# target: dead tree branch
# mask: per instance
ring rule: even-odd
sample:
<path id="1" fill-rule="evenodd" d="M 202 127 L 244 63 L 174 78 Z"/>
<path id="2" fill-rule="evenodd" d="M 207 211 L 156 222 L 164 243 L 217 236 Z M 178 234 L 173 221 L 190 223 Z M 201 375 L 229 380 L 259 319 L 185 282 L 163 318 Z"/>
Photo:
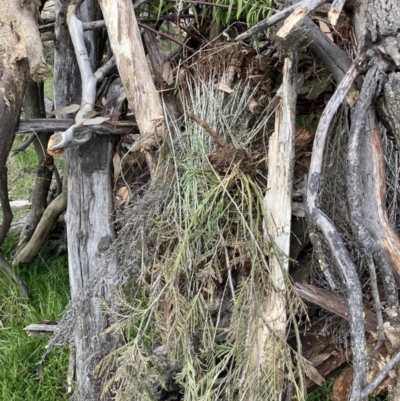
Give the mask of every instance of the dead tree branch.
<path id="1" fill-rule="evenodd" d="M 345 98 L 346 94 L 357 77 L 365 61 L 364 57 L 360 57 L 355 60 L 328 103 L 321 117 L 315 137 L 307 186 L 306 215 L 310 227 L 316 227 L 322 232 L 330 247 L 335 264 L 343 276 L 349 304 L 350 328 L 353 351 L 354 372 L 353 385 L 350 401 L 359 401 L 361 390 L 367 383 L 366 357 L 366 349 L 364 333 L 364 320 L 361 287 L 356 269 L 349 256 L 342 239 L 334 226 L 329 219 L 319 208 L 322 178 L 323 155 L 330 125 L 333 117 Z"/>
<path id="2" fill-rule="evenodd" d="M 13 151 L 13 156 L 17 154 L 26 150 L 33 142 L 36 138 L 36 134 L 34 131 L 28 138 L 28 139 L 16 148 Z"/>
<path id="3" fill-rule="evenodd" d="M 393 308 L 398 306 L 398 295 L 393 272 L 388 263 L 385 255 L 382 249 L 370 235 L 363 222 L 362 210 L 361 205 L 363 196 L 361 192 L 362 185 L 360 171 L 360 146 L 361 136 L 364 132 L 367 119 L 367 114 L 376 93 L 381 73 L 376 65 L 370 68 L 365 78 L 360 95 L 354 110 L 352 118 L 352 125 L 349 131 L 349 137 L 347 163 L 348 168 L 347 173 L 347 197 L 350 211 L 351 221 L 354 227 L 353 230 L 358 240 L 360 247 L 363 252 L 370 270 L 372 288 L 374 295 L 375 306 L 380 322 L 380 331 L 383 332 L 383 323 L 381 314 L 382 307 L 380 304 L 375 274 L 375 267 L 372 260 L 377 264 L 381 272 L 389 307 Z"/>
<path id="4" fill-rule="evenodd" d="M 261 21 L 253 27 L 247 30 L 247 31 L 236 37 L 236 41 L 244 40 L 249 38 L 255 34 L 272 26 L 276 24 L 282 20 L 288 17 L 296 10 L 301 8 L 306 10 L 307 13 L 311 11 L 328 2 L 328 0 L 303 0 L 283 10 L 276 13 L 272 16 Z"/>
<path id="5" fill-rule="evenodd" d="M 91 129 L 85 130 L 84 135 L 74 135 L 75 129 L 81 127 L 85 119 L 84 115 L 93 110 L 96 98 L 96 86 L 115 65 L 115 59 L 113 57 L 93 74 L 90 60 L 88 56 L 83 34 L 83 22 L 77 18 L 76 13 L 75 6 L 71 5 L 68 9 L 67 17 L 69 28 L 77 59 L 82 81 L 82 97 L 81 106 L 75 118 L 75 124 L 65 131 L 52 136 L 49 143 L 48 150 L 52 151 L 80 145 L 88 141 L 91 137 Z"/>
<path id="6" fill-rule="evenodd" d="M 344 4 L 346 0 L 334 0 L 328 13 L 328 18 L 330 22 L 333 26 L 335 26 L 338 20 L 340 14 L 343 8 Z"/>
<path id="7" fill-rule="evenodd" d="M 35 257 L 40 250 L 47 239 L 57 219 L 66 208 L 67 204 L 67 175 L 64 173 L 63 191 L 45 210 L 41 219 L 37 226 L 35 231 L 29 241 L 19 253 L 18 253 L 13 261 L 13 266 L 30 263 Z"/>
<path id="8" fill-rule="evenodd" d="M 141 136 L 132 146 L 131 151 L 148 150 L 159 146 L 164 134 L 164 118 L 162 106 L 159 95 L 152 79 L 142 44 L 142 40 L 133 7 L 131 2 L 127 0 L 122 0 L 116 9 L 114 2 L 110 0 L 101 0 L 100 3 L 105 21 L 110 42 L 128 101 L 132 106 Z M 136 78 L 132 82 L 131 78 L 133 74 Z"/>
<path id="9" fill-rule="evenodd" d="M 400 361 L 400 352 L 398 352 L 385 366 L 379 373 L 368 385 L 363 388 L 360 394 L 360 399 L 362 399 L 366 398 L 374 392 L 374 391 L 386 377 L 389 373 Z"/>

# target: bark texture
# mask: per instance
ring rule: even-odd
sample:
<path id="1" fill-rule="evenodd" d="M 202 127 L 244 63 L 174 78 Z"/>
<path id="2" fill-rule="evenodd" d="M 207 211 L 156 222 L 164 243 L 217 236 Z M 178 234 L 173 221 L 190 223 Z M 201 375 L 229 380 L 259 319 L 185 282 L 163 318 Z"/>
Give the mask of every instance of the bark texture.
<path id="1" fill-rule="evenodd" d="M 74 348 L 76 355 L 76 373 L 77 385 L 74 397 L 79 400 L 96 401 L 100 399 L 102 378 L 94 377 L 94 370 L 99 361 L 116 347 L 119 337 L 102 334 L 108 323 L 108 318 L 102 312 L 99 297 L 111 303 L 111 290 L 113 283 L 108 279 L 103 293 L 87 293 L 90 283 L 100 279 L 98 275 L 102 257 L 106 253 L 114 238 L 113 219 L 112 213 L 113 205 L 111 174 L 112 159 L 114 151 L 114 139 L 110 136 L 98 136 L 94 134 L 89 140 L 78 147 L 73 146 L 65 150 L 68 181 L 68 194 L 66 219 L 68 243 L 69 271 L 72 304 L 84 298 L 84 312 L 79 313 L 74 326 Z M 91 36 L 85 37 L 79 17 L 72 4 L 66 10 L 70 34 L 73 39 L 68 48 L 64 48 L 65 53 L 71 56 L 70 62 L 75 68 L 79 67 L 79 72 L 74 76 L 81 76 L 81 82 L 74 80 L 74 97 L 71 102 L 83 104 L 74 122 L 79 123 L 83 118 L 82 112 L 93 110 L 95 100 L 97 79 L 102 76 L 103 70 L 94 73 L 97 63 L 96 59 L 92 57 L 96 44 Z M 124 96 L 119 105 L 114 93 L 112 98 L 107 97 L 106 110 L 114 109 L 119 112 L 125 101 Z M 86 0 L 80 7 L 80 15 L 89 15 L 94 2 Z M 116 258 L 108 254 L 108 270 L 111 277 L 116 268 Z M 66 76 L 58 85 L 63 89 L 57 95 L 58 101 L 63 92 Z M 72 51 L 72 45 L 77 56 L 77 64 Z M 65 101 L 58 105 L 58 107 L 66 106 Z M 78 89 L 82 82 L 82 89 Z"/>
<path id="2" fill-rule="evenodd" d="M 21 109 L 24 94 L 30 72 L 33 79 L 39 82 L 45 78 L 46 67 L 39 33 L 36 26 L 36 20 L 39 3 L 34 1 L 25 3 L 15 0 L 5 0 L 0 3 L 0 116 L 2 123 L 0 129 L 0 169 L 2 173 L 3 181 L 2 189 L 3 193 L 1 198 L 3 209 L 7 209 L 8 195 L 4 192 L 7 192 L 7 186 L 5 164 L 14 139 L 14 131 Z M 8 214 L 0 230 L 0 240 L 4 240 L 11 221 Z"/>
<path id="3" fill-rule="evenodd" d="M 52 177 L 53 158 L 46 153 L 46 149 L 50 133 L 40 133 L 35 135 L 35 140 L 33 141 L 38 159 L 38 164 L 37 173 L 32 192 L 31 200 L 32 204 L 31 210 L 26 220 L 26 223 L 21 233 L 17 249 L 17 254 L 27 244 L 35 230 L 47 206 L 47 199 Z M 38 84 L 32 81 L 28 85 L 25 95 L 24 106 L 25 118 L 45 118 L 44 101 L 43 84 Z"/>
<path id="4" fill-rule="evenodd" d="M 58 109 L 71 104 L 79 104 L 81 99 L 81 79 L 77 62 L 71 38 L 68 29 L 67 20 L 66 22 L 68 6 L 70 2 L 69 0 L 55 0 L 55 12 L 56 16 L 55 27 L 54 66 L 54 109 Z M 56 117 L 59 119 L 73 118 L 73 115 L 60 115 Z"/>
<path id="5" fill-rule="evenodd" d="M 102 0 L 100 3 L 105 21 L 110 42 L 128 101 L 133 109 L 134 113 L 139 129 L 142 138 L 134 144 L 132 151 L 144 149 L 148 149 L 159 144 L 158 137 L 162 131 L 163 119 L 163 112 L 159 96 L 149 70 L 145 55 L 141 37 L 133 7 L 132 2 L 128 0 L 121 0 L 116 8 L 114 0 Z"/>
<path id="6" fill-rule="evenodd" d="M 107 250 L 114 238 L 112 222 L 112 184 L 110 175 L 113 152 L 113 142 L 109 137 L 94 137 L 77 149 L 66 149 L 67 171 L 69 178 L 68 206 L 66 215 L 71 296 L 72 300 L 79 298 L 89 282 L 96 277 L 101 257 Z M 102 337 L 102 333 L 107 325 L 107 320 L 103 315 L 98 297 L 103 297 L 109 301 L 110 294 L 97 294 L 87 300 L 86 314 L 78 317 L 75 328 L 77 395 L 79 400 L 96 401 L 100 399 L 101 380 L 93 376 L 94 369 L 101 358 L 109 353 L 116 346 L 111 341 L 107 343 L 107 338 Z M 109 269 L 116 269 L 116 264 L 109 263 Z"/>
<path id="7" fill-rule="evenodd" d="M 271 279 L 273 286 L 267 294 L 258 315 L 253 317 L 253 324 L 250 330 L 250 337 L 253 341 L 253 368 L 263 374 L 263 366 L 267 363 L 276 365 L 276 371 L 280 372 L 281 356 L 276 346 L 276 341 L 271 333 L 284 341 L 287 322 L 285 288 L 289 265 L 289 261 L 292 203 L 295 131 L 295 107 L 297 96 L 297 53 L 293 52 L 285 59 L 283 77 L 283 83 L 277 94 L 281 99 L 281 103 L 277 109 L 275 117 L 275 130 L 269 141 L 268 164 L 268 188 L 264 200 L 265 208 L 267 212 L 266 231 L 267 241 L 271 241 L 277 249 L 271 253 L 269 261 Z M 276 375 L 277 388 L 283 391 L 283 378 Z M 276 399 L 281 399 L 282 393 L 276 393 Z"/>

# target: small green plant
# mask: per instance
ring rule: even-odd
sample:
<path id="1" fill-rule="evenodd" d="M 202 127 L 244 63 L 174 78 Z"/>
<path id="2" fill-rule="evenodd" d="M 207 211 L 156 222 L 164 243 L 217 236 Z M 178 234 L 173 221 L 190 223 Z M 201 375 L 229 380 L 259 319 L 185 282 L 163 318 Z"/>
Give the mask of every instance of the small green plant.
<path id="1" fill-rule="evenodd" d="M 53 87 L 54 79 L 53 72 L 53 68 L 50 66 L 48 66 L 47 69 L 47 77 L 45 82 L 44 83 L 44 93 L 45 97 L 51 100 L 54 100 Z"/>
<path id="2" fill-rule="evenodd" d="M 319 387 L 308 395 L 306 401 L 331 401 L 331 396 L 333 384 L 334 384 L 335 380 L 334 378 L 331 379 L 326 381 L 323 385 Z"/>
<path id="3" fill-rule="evenodd" d="M 46 351 L 45 347 L 49 338 L 30 337 L 22 330 L 26 326 L 39 320 L 58 320 L 68 302 L 69 296 L 68 273 L 66 256 L 55 258 L 41 258 L 27 269 L 18 272 L 27 284 L 30 291 L 30 298 L 26 300 L 21 298 L 19 289 L 12 281 L 5 278 L 0 278 L 0 399 L 10 401 L 61 401 L 67 399 L 64 386 L 68 362 L 68 350 L 56 350 L 47 355 L 42 364 L 40 362 Z M 2 250 L 8 258 L 16 245 L 17 237 L 7 238 Z"/>

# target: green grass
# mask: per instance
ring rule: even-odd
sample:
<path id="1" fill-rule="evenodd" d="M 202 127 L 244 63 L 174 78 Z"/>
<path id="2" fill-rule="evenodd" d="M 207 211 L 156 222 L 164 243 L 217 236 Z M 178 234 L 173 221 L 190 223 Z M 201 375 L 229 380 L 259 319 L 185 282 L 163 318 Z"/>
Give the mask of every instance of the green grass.
<path id="1" fill-rule="evenodd" d="M 20 297 L 19 290 L 10 280 L 0 279 L 0 400 L 15 401 L 57 401 L 66 400 L 65 389 L 66 373 L 68 362 L 68 352 L 64 350 L 52 351 L 45 359 L 42 369 L 37 365 L 46 351 L 47 338 L 30 337 L 23 331 L 24 327 L 41 319 L 58 321 L 69 299 L 69 290 L 67 260 L 64 256 L 57 258 L 45 258 L 19 272 L 21 276 L 28 285 L 30 292 L 30 300 L 25 300 Z M 7 240 L 3 247 L 4 254 L 9 257 L 16 244 L 16 237 Z"/>
<path id="2" fill-rule="evenodd" d="M 321 386 L 316 389 L 308 395 L 306 401 L 332 401 L 331 395 L 332 393 L 332 389 L 336 379 L 336 377 L 328 380 Z M 367 399 L 370 401 L 388 401 L 387 395 L 387 391 L 383 390 L 382 392 L 375 396 L 371 396 Z"/>
<path id="3" fill-rule="evenodd" d="M 8 161 L 8 174 L 9 194 L 10 200 L 29 200 L 31 196 L 32 185 L 35 179 L 37 164 L 38 166 L 37 156 L 33 144 L 24 151 L 13 156 L 11 151 Z M 27 140 L 30 134 L 25 134 L 23 135 L 17 135 L 13 145 L 13 150 Z"/>
<path id="4" fill-rule="evenodd" d="M 332 388 L 335 381 L 335 378 L 328 380 L 319 387 L 308 395 L 306 401 L 331 401 L 331 398 Z"/>
<path id="5" fill-rule="evenodd" d="M 11 151 L 7 161 L 8 171 L 8 184 L 10 200 L 31 200 L 32 188 L 35 180 L 38 163 L 37 155 L 33 145 L 30 145 L 26 150 L 17 154 L 13 155 L 13 152 Z M 13 209 L 13 220 L 16 221 L 28 214 L 29 208 L 23 209 Z M 12 149 L 16 148 L 28 139 L 30 133 L 15 136 L 16 137 Z M 57 157 L 54 160 L 60 174 L 63 174 L 65 162 L 64 157 Z M 3 216 L 0 208 L 0 224 L 2 223 Z"/>
<path id="6" fill-rule="evenodd" d="M 53 73 L 53 69 L 52 67 L 48 65 L 47 70 L 47 77 L 44 83 L 44 96 L 51 100 L 54 100 L 53 85 L 54 78 Z"/>

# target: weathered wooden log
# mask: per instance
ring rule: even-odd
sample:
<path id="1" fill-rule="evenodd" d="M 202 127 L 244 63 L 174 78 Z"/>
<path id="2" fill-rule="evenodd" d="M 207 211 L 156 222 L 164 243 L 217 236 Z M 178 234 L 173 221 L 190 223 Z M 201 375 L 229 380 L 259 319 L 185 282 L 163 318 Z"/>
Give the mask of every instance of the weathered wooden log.
<path id="1" fill-rule="evenodd" d="M 337 22 L 346 0 L 333 0 L 333 2 L 330 9 L 328 13 L 328 18 L 330 22 L 333 26 L 335 26 Z"/>
<path id="2" fill-rule="evenodd" d="M 345 75 L 351 65 L 351 59 L 347 53 L 328 38 L 311 19 L 309 16 L 305 16 L 302 22 L 303 27 L 307 29 L 311 40 L 309 46 L 311 51 L 322 61 L 332 74 L 336 82 L 339 83 Z"/>
<path id="3" fill-rule="evenodd" d="M 13 261 L 13 265 L 26 264 L 31 263 L 38 253 L 47 239 L 54 225 L 58 218 L 65 210 L 67 203 L 67 175 L 64 174 L 63 191 L 45 210 L 35 229 L 26 245 L 18 252 Z"/>
<path id="4" fill-rule="evenodd" d="M 348 302 L 345 297 L 335 294 L 325 289 L 316 287 L 305 283 L 296 283 L 295 286 L 300 297 L 321 307 L 326 310 L 335 314 L 349 321 L 349 313 Z M 365 321 L 365 330 L 372 333 L 377 333 L 377 319 L 376 314 L 365 308 L 364 307 Z"/>
<path id="5" fill-rule="evenodd" d="M 32 206 L 29 214 L 27 217 L 26 224 L 21 233 L 18 243 L 16 254 L 27 244 L 35 230 L 47 206 L 47 198 L 52 179 L 54 161 L 52 157 L 45 152 L 50 134 L 51 133 L 35 133 L 33 139 L 34 145 L 38 160 L 38 166 L 31 196 Z M 32 81 L 28 85 L 25 95 L 24 104 L 24 110 L 26 118 L 41 118 L 45 117 L 44 93 L 44 87 L 43 83 L 38 84 Z"/>
<path id="6" fill-rule="evenodd" d="M 293 172 L 295 148 L 295 114 L 297 94 L 297 52 L 291 52 L 285 60 L 282 85 L 277 95 L 280 99 L 280 104 L 277 108 L 275 118 L 275 130 L 269 140 L 268 164 L 269 168 L 268 185 L 269 190 L 265 194 L 264 203 L 267 214 L 265 224 L 265 239 L 274 245 L 269 256 L 270 279 L 272 283 L 271 289 L 263 301 L 256 316 L 252 316 L 252 320 L 249 326 L 249 338 L 254 338 L 255 342 L 248 346 L 252 346 L 251 367 L 261 375 L 266 373 L 263 369 L 266 363 L 273 364 L 277 391 L 276 396 L 279 400 L 284 389 L 284 380 L 280 373 L 281 355 L 277 349 L 274 337 L 284 339 L 286 335 L 287 318 L 286 285 L 286 277 L 289 267 L 289 261 L 292 208 Z M 274 168 L 278 164 L 280 169 Z"/>
<path id="7" fill-rule="evenodd" d="M 29 75 L 36 81 L 43 81 L 46 75 L 46 66 L 40 36 L 37 28 L 38 2 L 22 2 L 15 0 L 5 0 L 0 2 L 0 94 L 0 119 L 1 123 L 0 130 L 0 180 L 1 192 L 0 201 L 3 211 L 4 218 L 0 228 L 0 246 L 1 246 L 10 227 L 12 218 L 12 213 L 9 205 L 6 162 L 13 142 L 15 127 L 18 120 Z M 6 265 L 6 259 L 0 266 L 6 273 L 10 273 Z"/>
<path id="8" fill-rule="evenodd" d="M 114 238 L 113 215 L 113 202 L 111 172 L 112 160 L 114 152 L 114 138 L 110 135 L 98 135 L 94 132 L 78 147 L 68 147 L 65 152 L 68 180 L 68 204 L 66 217 L 71 295 L 72 303 L 77 302 L 84 296 L 90 282 L 96 279 L 103 255 L 109 248 Z M 74 344 L 76 352 L 76 375 L 77 379 L 76 398 L 91 401 L 100 399 L 101 383 L 106 377 L 99 378 L 94 376 L 93 371 L 100 359 L 114 350 L 120 340 L 119 336 L 103 334 L 108 324 L 108 317 L 103 314 L 98 297 L 102 298 L 111 305 L 111 290 L 113 283 L 111 278 L 104 284 L 104 292 L 87 295 L 81 315 L 76 316 L 73 325 Z M 73 4 L 68 7 L 68 22 L 78 63 L 82 84 L 82 105 L 75 119 L 75 126 L 79 129 L 78 125 L 82 122 L 85 113 L 93 110 L 96 92 L 96 82 L 102 75 L 103 69 L 95 70 L 97 64 L 88 62 L 86 43 L 90 43 L 90 47 L 94 49 L 96 45 L 88 38 L 84 40 L 83 24 L 78 18 Z M 116 96 L 115 91 L 110 91 L 106 98 L 105 110 L 114 110 L 118 115 L 126 101 L 124 96 Z M 115 254 L 109 253 L 108 258 L 108 270 L 110 278 L 117 268 Z M 91 7 L 94 2 L 87 0 L 80 7 Z"/>
<path id="9" fill-rule="evenodd" d="M 39 337 L 48 336 L 52 334 L 56 330 L 57 326 L 56 324 L 30 324 L 22 330 L 26 331 L 29 336 L 34 337 Z"/>
<path id="10" fill-rule="evenodd" d="M 20 120 L 16 128 L 16 132 L 26 132 L 28 131 L 43 132 L 64 131 L 72 127 L 76 122 L 72 119 L 32 119 L 30 120 Z M 89 129 L 99 135 L 125 135 L 137 132 L 137 125 L 134 121 L 128 120 L 122 121 L 106 121 L 101 124 L 91 125 Z"/>
<path id="11" fill-rule="evenodd" d="M 153 81 L 147 62 L 137 21 L 131 1 L 127 0 L 121 0 L 116 8 L 114 0 L 101 0 L 100 4 L 106 24 L 111 47 L 113 51 L 122 82 L 129 102 L 132 107 L 139 129 L 141 137 L 134 145 L 132 151 L 151 148 L 159 145 L 159 140 L 163 133 L 164 119 L 160 98 Z"/>

